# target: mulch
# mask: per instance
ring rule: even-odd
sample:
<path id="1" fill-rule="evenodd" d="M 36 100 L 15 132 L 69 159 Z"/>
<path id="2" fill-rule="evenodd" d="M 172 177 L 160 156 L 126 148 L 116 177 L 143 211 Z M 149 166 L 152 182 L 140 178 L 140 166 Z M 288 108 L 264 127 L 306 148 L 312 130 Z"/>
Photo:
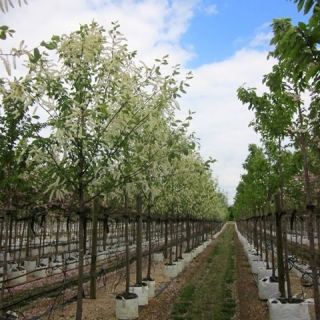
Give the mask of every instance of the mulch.
<path id="1" fill-rule="evenodd" d="M 268 310 L 266 302 L 258 299 L 258 288 L 255 280 L 252 273 L 247 257 L 241 244 L 237 236 L 235 236 L 236 259 L 236 280 L 234 284 L 234 297 L 237 303 L 237 309 L 235 317 L 232 319 L 237 320 L 269 320 L 269 315 Z"/>

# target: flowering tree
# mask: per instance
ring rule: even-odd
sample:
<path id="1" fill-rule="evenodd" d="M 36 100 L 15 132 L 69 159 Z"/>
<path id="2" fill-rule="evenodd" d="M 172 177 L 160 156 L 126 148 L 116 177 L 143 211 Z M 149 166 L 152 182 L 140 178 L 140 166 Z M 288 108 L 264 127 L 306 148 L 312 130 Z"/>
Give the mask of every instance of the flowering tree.
<path id="1" fill-rule="evenodd" d="M 179 96 L 179 91 L 184 92 L 185 81 L 192 77 L 188 74 L 186 80 L 176 81 L 177 68 L 173 68 L 173 73 L 164 77 L 160 72 L 160 67 L 168 63 L 166 58 L 159 60 L 157 65 L 150 68 L 143 64 L 137 65 L 135 61 L 136 52 L 129 52 L 119 29 L 119 25 L 115 23 L 108 33 L 94 22 L 89 25 L 81 25 L 79 30 L 63 36 L 53 36 L 49 42 L 43 42 L 42 45 L 55 51 L 59 59 L 54 66 L 43 52 L 41 59 L 29 60 L 29 73 L 20 84 L 8 94 L 8 99 L 15 101 L 23 100 L 25 108 L 41 114 L 40 121 L 46 116 L 44 123 L 46 129 L 33 138 L 32 147 L 28 154 L 29 163 L 46 164 L 48 170 L 47 193 L 52 197 L 62 198 L 71 192 L 77 200 L 77 209 L 79 216 L 79 273 L 77 319 L 81 319 L 82 309 L 82 298 L 85 212 L 84 206 L 96 197 L 122 184 L 142 170 L 141 163 L 133 163 L 126 157 L 130 152 L 133 142 L 139 137 L 135 134 L 149 121 L 156 121 L 159 111 L 170 114 L 177 106 L 175 99 Z M 125 161 L 131 165 L 125 176 L 119 168 Z"/>

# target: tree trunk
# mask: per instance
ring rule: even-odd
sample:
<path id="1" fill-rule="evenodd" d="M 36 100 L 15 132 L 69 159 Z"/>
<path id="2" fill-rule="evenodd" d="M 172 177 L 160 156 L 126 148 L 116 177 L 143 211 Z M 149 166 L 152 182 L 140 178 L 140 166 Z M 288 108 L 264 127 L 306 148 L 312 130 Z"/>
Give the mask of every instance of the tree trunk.
<path id="1" fill-rule="evenodd" d="M 288 255 L 287 235 L 287 223 L 286 223 L 283 229 L 284 249 L 284 255 L 285 269 L 285 273 L 287 284 L 287 290 L 288 298 L 289 302 L 292 302 L 291 283 L 289 274 Z"/>
<path id="2" fill-rule="evenodd" d="M 83 270 L 84 250 L 84 231 L 83 233 L 84 227 L 84 223 L 85 217 L 83 212 L 79 212 L 79 246 L 78 253 L 79 251 L 78 272 L 78 284 L 77 299 L 76 320 L 81 320 L 82 318 L 82 309 L 83 289 Z"/>
<path id="3" fill-rule="evenodd" d="M 262 221 L 262 217 L 260 212 L 259 219 L 259 241 L 260 255 L 260 259 L 263 260 L 263 234 Z"/>
<path id="4" fill-rule="evenodd" d="M 167 259 L 168 255 L 168 219 L 166 218 L 164 222 L 165 226 L 164 236 L 165 240 L 164 245 L 164 258 Z"/>
<path id="5" fill-rule="evenodd" d="M 83 288 L 84 261 L 84 255 L 85 243 L 84 232 L 86 217 L 84 210 L 84 197 L 82 183 L 80 183 L 79 192 L 78 205 L 79 213 L 78 211 L 79 217 L 79 246 L 78 250 L 79 254 L 78 269 L 78 279 L 77 296 L 76 319 L 77 320 L 82 320 L 82 310 L 83 302 L 82 300 L 84 295 Z"/>
<path id="6" fill-rule="evenodd" d="M 108 214 L 106 214 L 104 215 L 103 226 L 103 251 L 106 251 L 107 243 L 107 237 L 109 233 L 108 220 Z"/>
<path id="7" fill-rule="evenodd" d="M 266 268 L 268 269 L 270 268 L 269 263 L 269 255 L 267 243 L 267 236 L 266 223 L 266 219 L 267 219 L 265 215 L 263 217 L 263 230 L 264 244 L 265 252 Z"/>
<path id="8" fill-rule="evenodd" d="M 282 218 L 280 200 L 280 196 L 278 193 L 275 197 L 276 219 L 276 228 L 277 250 L 277 256 L 278 272 L 278 276 L 279 292 L 281 293 L 281 297 L 285 297 L 285 277 L 283 261 L 283 254 L 282 223 Z"/>
<path id="9" fill-rule="evenodd" d="M 305 133 L 301 133 L 300 142 L 300 148 L 303 159 L 304 177 L 306 194 L 308 217 L 307 224 L 308 222 L 308 229 L 307 227 L 309 241 L 310 261 L 309 261 L 311 269 L 314 282 L 313 289 L 314 300 L 316 320 L 320 320 L 320 311 L 319 290 L 317 268 L 316 263 L 315 252 L 314 239 L 313 218 L 313 214 L 314 206 L 312 203 L 312 198 L 310 182 L 309 175 L 308 163 L 307 150 L 307 145 Z M 303 116 L 301 108 L 300 101 L 298 101 L 298 110 L 299 116 L 300 128 L 303 128 Z"/>
<path id="10" fill-rule="evenodd" d="M 90 299 L 96 299 L 96 278 L 97 258 L 97 252 L 98 222 L 98 217 L 97 219 L 98 213 L 99 199 L 95 197 L 94 202 L 93 210 L 92 225 L 92 239 L 91 258 L 90 279 Z"/>
<path id="11" fill-rule="evenodd" d="M 187 218 L 186 227 L 186 234 L 187 240 L 186 238 L 187 244 L 186 251 L 188 254 L 191 250 L 190 249 L 190 220 L 191 219 Z"/>
<path id="12" fill-rule="evenodd" d="M 195 222 L 196 221 L 192 220 L 192 247 L 191 245 L 192 249 L 195 248 L 196 244 L 195 243 L 196 239 L 194 238 L 196 238 L 195 227 Z"/>
<path id="13" fill-rule="evenodd" d="M 148 281 L 152 281 L 151 276 L 152 258 L 152 234 L 153 236 L 152 228 L 151 209 L 151 203 L 152 195 L 150 191 L 148 198 L 148 207 L 147 224 L 148 242 L 148 263 L 146 279 Z"/>
<path id="14" fill-rule="evenodd" d="M 169 263 L 171 266 L 173 262 L 172 259 L 172 252 L 173 236 L 173 222 L 171 218 L 170 221 L 170 238 L 169 253 Z"/>
<path id="15" fill-rule="evenodd" d="M 129 295 L 130 283 L 130 270 L 129 243 L 129 227 L 128 204 L 128 197 L 126 192 L 125 191 L 124 198 L 124 209 L 125 229 L 125 249 L 126 269 L 126 281 L 125 294 L 126 296 Z"/>
<path id="16" fill-rule="evenodd" d="M 3 266 L 3 279 L 4 281 L 7 276 L 8 272 L 7 264 L 9 262 L 7 261 L 8 243 L 8 224 L 9 226 L 7 219 L 8 221 L 9 216 L 8 212 L 4 212 L 4 218 L 3 222 L 5 230 L 4 249 L 3 253 L 4 257 Z M 6 285 L 6 282 L 3 282 L 2 285 L 0 297 L 0 306 L 2 307 L 4 300 L 4 293 Z M 0 313 L 1 316 L 3 312 L 1 308 Z"/>
<path id="17" fill-rule="evenodd" d="M 83 247 L 84 257 L 87 253 L 87 235 L 88 221 L 86 215 L 83 222 L 84 223 L 83 234 L 83 239 L 84 237 L 83 242 L 84 240 L 83 244 L 84 248 Z"/>
<path id="18" fill-rule="evenodd" d="M 152 231 L 151 233 L 152 226 L 152 222 L 150 214 L 150 208 L 148 208 L 147 228 L 149 230 L 148 247 L 148 261 L 147 274 L 146 278 L 149 282 L 150 281 L 152 280 L 151 276 L 152 258 Z"/>
<path id="19" fill-rule="evenodd" d="M 175 260 L 178 261 L 179 247 L 179 223 L 177 218 L 176 220 L 176 226 L 175 231 L 176 229 L 175 236 Z"/>
<path id="20" fill-rule="evenodd" d="M 276 278 L 275 271 L 275 257 L 274 250 L 273 233 L 273 228 L 272 221 L 270 221 L 270 239 L 271 253 L 272 269 L 272 276 L 274 280 Z"/>
<path id="21" fill-rule="evenodd" d="M 180 235 L 180 245 L 179 254 L 179 258 L 182 259 L 183 246 L 184 238 L 185 240 L 184 234 L 184 230 L 185 222 L 183 221 L 181 222 Z"/>
<path id="22" fill-rule="evenodd" d="M 138 195 L 137 198 L 137 239 L 136 256 L 137 254 L 136 261 L 136 284 L 141 284 L 142 282 L 142 199 L 141 195 Z"/>
<path id="23" fill-rule="evenodd" d="M 259 247 L 258 240 L 257 219 L 258 221 L 257 217 L 253 217 L 252 219 L 253 225 L 253 238 L 254 236 L 253 240 L 254 246 L 256 250 L 258 255 L 259 255 Z"/>

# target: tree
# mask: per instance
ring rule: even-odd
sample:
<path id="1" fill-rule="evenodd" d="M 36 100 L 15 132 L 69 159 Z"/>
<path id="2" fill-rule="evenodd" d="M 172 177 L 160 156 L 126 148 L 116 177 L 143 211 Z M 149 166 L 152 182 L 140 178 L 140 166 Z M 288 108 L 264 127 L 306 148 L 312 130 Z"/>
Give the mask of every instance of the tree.
<path id="1" fill-rule="evenodd" d="M 32 60 L 34 57 L 31 53 L 31 51 L 26 50 L 26 46 L 24 45 L 24 41 L 21 41 L 19 48 L 14 48 L 9 52 L 3 52 L 0 47 L 0 59 L 3 63 L 8 74 L 11 75 L 11 66 L 13 63 L 14 69 L 16 66 L 16 58 L 25 55 L 29 56 Z M 8 36 L 12 37 L 15 32 L 14 30 L 5 25 L 0 25 L 0 40 L 6 40 Z M 10 7 L 15 8 L 11 0 L 0 0 L 0 10 L 4 13 L 8 12 Z M 33 50 L 33 52 L 39 53 L 38 47 Z M 22 1 L 18 0 L 19 7 L 22 5 Z M 23 0 L 25 4 L 27 4 L 27 0 Z M 2 80 L 0 77 L 0 83 Z M 12 58 L 12 64 L 10 60 L 11 60 Z"/>
<path id="2" fill-rule="evenodd" d="M 268 95 L 268 102 L 272 98 L 273 104 L 278 103 L 284 112 L 282 118 L 289 120 L 281 123 L 281 120 L 275 119 L 277 124 L 279 124 L 283 134 L 291 137 L 293 144 L 299 148 L 302 159 L 305 185 L 305 191 L 307 206 L 309 214 L 310 264 L 313 270 L 313 276 L 316 276 L 316 269 L 314 265 L 313 230 L 312 227 L 312 195 L 310 183 L 308 153 L 309 145 L 319 141 L 318 131 L 314 125 L 318 117 L 319 105 L 318 93 L 319 91 L 319 54 L 318 47 L 320 36 L 318 25 L 319 17 L 319 3 L 314 1 L 296 0 L 293 2 L 298 3 L 298 10 L 304 8 L 304 12 L 307 13 L 313 8 L 313 12 L 307 24 L 299 22 L 298 26 L 291 26 L 291 19 L 274 19 L 273 28 L 274 36 L 271 41 L 271 45 L 275 46 L 273 51 L 268 55 L 278 59 L 278 64 L 274 67 L 273 72 L 264 78 L 264 83 L 269 87 L 271 95 Z M 306 92 L 310 87 L 312 91 L 312 103 L 307 107 L 304 106 L 301 95 Z M 314 295 L 316 303 L 316 318 L 320 319 L 319 295 L 317 286 L 314 286 Z M 261 106 L 266 106 L 261 99 L 255 100 L 255 96 L 249 94 L 250 98 L 246 102 L 259 101 Z M 272 136 L 271 126 L 271 122 L 265 122 L 270 131 L 265 131 L 267 136 Z M 240 89 L 240 97 L 245 98 L 246 95 Z M 283 204 L 279 203 L 278 208 L 284 207 Z M 313 137 L 309 134 L 312 132 L 316 134 Z M 258 117 L 263 120 L 261 112 Z M 255 108 L 258 108 L 259 103 L 257 103 Z M 281 189 L 284 185 L 281 181 Z M 310 148 L 314 150 L 317 148 Z"/>
<path id="3" fill-rule="evenodd" d="M 33 186 L 32 169 L 28 168 L 26 163 L 27 159 L 27 152 L 21 152 L 28 149 L 28 139 L 41 129 L 39 126 L 32 123 L 32 117 L 26 111 L 24 107 L 24 101 L 18 98 L 14 99 L 10 98 L 10 94 L 14 89 L 16 83 L 12 83 L 10 88 L 6 88 L 0 85 L 0 93 L 2 98 L 0 122 L 0 199 L 0 207 L 4 208 L 7 210 L 16 209 L 25 205 L 29 206 L 36 198 L 29 195 L 34 193 L 32 190 Z"/>
<path id="4" fill-rule="evenodd" d="M 0 0 L 0 10 L 4 13 L 5 13 L 9 11 L 9 7 L 15 8 L 14 7 L 14 6 L 11 0 Z M 18 1 L 19 6 L 21 6 L 23 1 L 19 0 Z M 24 3 L 27 4 L 27 0 L 23 0 Z"/>
<path id="5" fill-rule="evenodd" d="M 78 201 L 77 208 L 79 216 L 79 273 L 77 319 L 81 319 L 82 308 L 83 261 L 84 253 L 84 224 L 86 216 L 84 206 L 98 196 L 124 183 L 144 168 L 131 166 L 128 174 L 123 177 L 120 167 L 126 159 L 125 155 L 129 153 L 136 137 L 135 133 L 151 118 L 154 122 L 159 111 L 171 114 L 176 107 L 176 99 L 186 84 L 185 80 L 178 82 L 175 78 L 178 67 L 174 68 L 172 75 L 160 76 L 160 66 L 168 64 L 166 56 L 157 65 L 150 68 L 143 64 L 138 67 L 135 62 L 136 52 L 128 52 L 123 36 L 119 31 L 119 26 L 116 22 L 106 36 L 103 28 L 93 22 L 89 25 L 81 25 L 79 30 L 63 36 L 53 36 L 50 42 L 41 43 L 47 48 L 55 50 L 59 60 L 59 66 L 54 68 L 43 53 L 41 60 L 29 60 L 30 70 L 22 96 L 26 101 L 25 108 L 43 109 L 47 116 L 45 123 L 47 136 L 41 134 L 33 141 L 29 156 L 29 163 L 38 163 L 47 164 L 52 181 L 48 181 L 47 191 L 51 197 L 63 198 L 65 194 L 72 192 Z M 186 81 L 192 76 L 187 75 Z M 12 92 L 11 97 L 18 93 Z"/>

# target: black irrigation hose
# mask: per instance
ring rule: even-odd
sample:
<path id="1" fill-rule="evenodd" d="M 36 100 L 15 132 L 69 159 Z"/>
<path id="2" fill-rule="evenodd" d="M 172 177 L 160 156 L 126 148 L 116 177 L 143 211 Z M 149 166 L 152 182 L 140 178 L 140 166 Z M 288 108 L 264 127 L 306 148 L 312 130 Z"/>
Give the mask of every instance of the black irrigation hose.
<path id="1" fill-rule="evenodd" d="M 43 316 L 48 316 L 54 311 L 63 309 L 64 307 L 69 305 L 72 303 L 76 302 L 77 298 L 77 295 L 75 295 L 56 306 L 56 307 L 46 311 L 43 314 L 35 316 L 29 319 L 30 320 L 41 320 Z M 173 280 L 172 278 L 171 280 L 163 283 L 161 287 L 158 288 L 155 292 L 155 296 L 157 296 L 162 293 Z M 113 270 L 108 271 L 111 267 L 106 269 L 102 268 L 97 274 L 100 278 L 104 275 L 106 275 L 110 272 L 115 271 Z M 101 286 L 96 290 L 100 290 L 105 287 L 105 283 L 104 285 Z M 135 258 L 135 257 L 131 259 L 130 263 L 134 262 Z M 122 261 L 117 265 L 120 265 L 124 262 Z M 144 306 L 139 306 L 140 309 Z M 117 270 L 121 270 L 121 268 L 119 269 L 115 269 Z M 124 266 L 121 267 L 124 268 Z"/>
<path id="2" fill-rule="evenodd" d="M 39 296 L 51 293 L 57 290 L 69 287 L 73 285 L 73 284 L 77 284 L 78 278 L 76 274 L 75 278 L 64 282 L 62 285 L 55 286 L 48 289 L 41 290 L 40 292 L 33 293 L 23 292 L 22 297 L 20 298 L 6 303 L 4 302 L 0 305 L 0 309 L 5 311 L 26 301 L 34 299 Z M 96 271 L 96 276 L 99 277 L 117 270 L 119 270 L 125 266 L 125 261 L 124 259 L 117 263 L 112 263 L 106 268 L 101 268 L 97 273 Z M 67 304 L 74 302 L 76 296 L 66 300 L 69 301 Z M 90 278 L 90 274 L 84 275 L 84 281 L 89 280 Z M 136 256 L 133 256 L 130 260 L 130 264 L 136 260 Z M 32 319 L 36 320 L 40 319 L 38 315 Z M 144 258 L 148 253 L 146 250 L 143 254 Z M 45 314 L 48 312 L 46 310 Z"/>
<path id="3" fill-rule="evenodd" d="M 47 311 L 40 315 L 35 316 L 29 319 L 30 320 L 38 320 L 42 319 L 42 317 L 50 315 L 52 312 L 53 311 L 59 310 L 64 308 L 66 306 L 70 304 L 75 302 L 77 299 L 77 295 L 75 295 L 57 306 L 53 309 L 52 308 L 48 311 Z"/>
<path id="4" fill-rule="evenodd" d="M 5 310 L 13 306 L 15 306 L 27 300 L 33 299 L 41 295 L 49 294 L 50 293 L 55 291 L 59 289 L 66 288 L 72 285 L 77 283 L 78 279 L 77 276 L 73 276 L 76 278 L 69 280 L 65 281 L 62 285 L 54 286 L 48 289 L 41 290 L 40 292 L 32 293 L 25 292 L 23 293 L 27 295 L 15 300 L 11 300 L 10 302 L 4 303 L 0 306 L 0 310 Z M 122 265 L 124 265 L 124 260 L 123 260 L 116 264 L 112 264 L 109 268 L 103 268 L 98 272 L 95 274 L 98 276 L 109 273 L 116 269 L 121 268 Z M 84 275 L 84 281 L 90 279 L 90 275 L 86 275 L 85 277 Z"/>

